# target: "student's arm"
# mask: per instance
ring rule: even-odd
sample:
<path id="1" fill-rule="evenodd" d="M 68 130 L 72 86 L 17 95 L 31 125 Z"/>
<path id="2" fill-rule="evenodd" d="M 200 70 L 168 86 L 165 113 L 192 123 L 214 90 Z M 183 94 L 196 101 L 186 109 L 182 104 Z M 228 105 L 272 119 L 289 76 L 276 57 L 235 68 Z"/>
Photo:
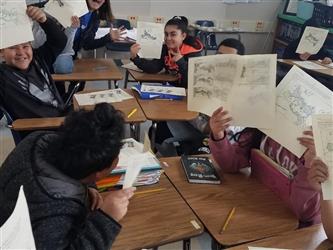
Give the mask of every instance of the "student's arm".
<path id="1" fill-rule="evenodd" d="M 163 46 L 160 59 L 154 59 L 150 60 L 150 59 L 141 58 L 137 55 L 140 49 L 140 45 L 138 44 L 133 44 L 130 49 L 131 55 L 131 61 L 140 69 L 147 73 L 152 73 L 152 74 L 160 72 L 164 67 L 164 58 L 167 52 L 166 46 Z"/>
<path id="2" fill-rule="evenodd" d="M 229 125 L 229 123 L 232 119 L 228 114 L 228 112 L 221 107 L 214 112 L 209 122 L 211 133 L 209 144 L 212 154 L 214 158 L 223 171 L 233 173 L 238 172 L 239 169 L 244 168 L 249 166 L 250 147 L 242 147 L 237 143 L 231 144 L 227 138 L 225 131 Z M 252 134 L 243 134 L 242 142 L 250 141 L 252 138 Z"/>
<path id="3" fill-rule="evenodd" d="M 333 56 L 326 48 L 322 47 L 319 51 L 316 56 L 318 60 L 322 60 L 323 62 L 323 63 L 327 64 L 332 63 Z"/>
<path id="4" fill-rule="evenodd" d="M 187 88 L 188 84 L 188 58 L 193 57 L 199 57 L 201 56 L 201 52 L 197 52 L 186 55 L 186 59 L 184 56 L 175 63 L 178 65 L 180 76 L 181 74 L 181 79 L 180 86 L 178 87 L 182 87 Z"/>

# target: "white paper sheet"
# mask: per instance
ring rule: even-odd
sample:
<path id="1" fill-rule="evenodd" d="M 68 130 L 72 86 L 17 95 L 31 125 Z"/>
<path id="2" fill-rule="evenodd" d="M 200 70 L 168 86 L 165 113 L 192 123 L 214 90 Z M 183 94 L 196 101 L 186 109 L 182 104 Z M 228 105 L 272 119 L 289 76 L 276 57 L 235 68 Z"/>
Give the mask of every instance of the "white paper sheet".
<path id="1" fill-rule="evenodd" d="M 164 25 L 162 24 L 157 23 L 141 22 L 137 22 L 137 43 L 140 44 L 141 50 L 140 48 L 139 55 L 142 58 L 155 58 L 159 59 L 161 55 L 162 47 L 164 40 Z"/>
<path id="2" fill-rule="evenodd" d="M 17 202 L 14 211 L 8 219 L 3 225 L 0 229 L 0 249 L 36 249 L 35 243 L 32 231 L 29 212 L 26 199 L 23 190 L 23 186 L 21 186 L 20 189 Z"/>
<path id="3" fill-rule="evenodd" d="M 0 49 L 6 48 L 12 46 L 34 40 L 32 30 L 32 26 L 31 22 L 29 18 L 26 14 L 26 9 L 27 9 L 26 5 L 25 0 L 19 0 L 15 1 L 11 0 L 1 0 L 0 3 Z"/>
<path id="4" fill-rule="evenodd" d="M 101 27 L 100 29 L 99 27 L 95 35 L 95 39 L 98 39 L 104 37 L 105 35 L 110 33 L 110 29 L 108 26 L 107 28 Z"/>
<path id="5" fill-rule="evenodd" d="M 185 88 L 179 87 L 170 87 L 164 86 L 148 85 L 142 84 L 141 88 L 141 92 L 156 93 L 172 95 L 179 96 L 186 96 L 186 92 Z"/>
<path id="6" fill-rule="evenodd" d="M 321 115 L 316 115 L 312 116 L 312 125 L 314 137 L 316 152 L 317 156 L 321 158 L 328 167 L 329 171 L 329 178 L 326 182 L 322 183 L 322 188 L 323 196 L 324 200 L 333 200 L 333 114 L 323 114 Z"/>
<path id="7" fill-rule="evenodd" d="M 317 54 L 322 47 L 325 41 L 328 34 L 328 29 L 324 29 L 308 26 L 305 29 L 297 48 L 296 53 L 302 54 L 303 53 Z"/>
<path id="8" fill-rule="evenodd" d="M 121 67 L 124 67 L 122 68 L 133 70 L 138 72 L 142 72 L 144 71 L 140 69 L 132 62 L 130 62 L 130 63 L 122 65 Z"/>
<path id="9" fill-rule="evenodd" d="M 276 121 L 272 130 L 261 130 L 269 136 L 278 142 L 298 157 L 301 157 L 306 148 L 299 144 L 297 137 L 303 136 L 303 131 L 313 124 L 311 118 L 313 114 L 323 114 L 332 113 L 333 105 L 333 93 L 319 82 L 296 66 L 293 66 L 292 68 L 280 83 L 277 88 L 276 107 Z"/>
<path id="10" fill-rule="evenodd" d="M 79 94 L 75 94 L 74 96 L 80 106 L 91 105 L 93 105 L 104 102 L 109 103 L 120 102 L 125 100 L 135 98 L 124 91 L 125 90 L 119 89 L 112 89 L 110 90 L 100 91 L 87 93 Z"/>
<path id="11" fill-rule="evenodd" d="M 276 55 L 254 55 L 250 56 L 228 55 L 215 55 L 211 56 L 190 58 L 189 62 L 188 85 L 188 110 L 200 112 L 210 116 L 218 107 L 222 106 L 230 112 L 233 118 L 233 124 L 239 126 L 248 127 L 269 128 L 273 127 L 275 116 L 275 97 Z"/>
<path id="12" fill-rule="evenodd" d="M 293 61 L 293 63 L 294 63 L 301 67 L 308 69 L 316 70 L 319 69 L 327 69 L 327 68 L 316 63 L 309 61 Z"/>
<path id="13" fill-rule="evenodd" d="M 45 6 L 44 10 L 49 14 L 56 18 L 65 28 L 71 26 L 71 18 L 72 16 L 76 16 L 80 17 L 88 13 L 89 11 L 85 0 L 61 0 L 62 6 L 60 6 L 59 2 L 56 0 L 50 0 Z"/>

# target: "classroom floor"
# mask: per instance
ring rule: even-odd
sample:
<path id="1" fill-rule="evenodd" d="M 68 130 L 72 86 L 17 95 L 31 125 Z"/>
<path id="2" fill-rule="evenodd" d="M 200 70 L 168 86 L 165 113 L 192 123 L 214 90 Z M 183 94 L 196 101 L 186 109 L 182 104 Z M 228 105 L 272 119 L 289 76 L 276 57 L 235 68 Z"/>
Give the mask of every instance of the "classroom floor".
<path id="1" fill-rule="evenodd" d="M 4 161 L 7 156 L 15 146 L 12 137 L 10 130 L 5 126 L 6 122 L 4 118 L 0 122 L 0 168 Z M 191 239 L 191 250 L 211 250 L 211 238 L 206 232 L 202 235 Z M 107 81 L 97 81 L 93 82 L 87 82 L 86 87 L 88 89 L 107 89 Z M 182 240 L 174 243 L 165 245 L 158 248 L 160 250 L 183 250 Z M 141 125 L 141 141 L 144 137 L 144 133 L 147 132 L 152 122 L 148 121 Z M 126 137 L 129 137 L 129 128 L 130 127 L 126 126 Z M 123 85 L 123 81 L 119 81 L 119 85 L 122 89 Z M 132 86 L 130 82 L 128 87 Z"/>

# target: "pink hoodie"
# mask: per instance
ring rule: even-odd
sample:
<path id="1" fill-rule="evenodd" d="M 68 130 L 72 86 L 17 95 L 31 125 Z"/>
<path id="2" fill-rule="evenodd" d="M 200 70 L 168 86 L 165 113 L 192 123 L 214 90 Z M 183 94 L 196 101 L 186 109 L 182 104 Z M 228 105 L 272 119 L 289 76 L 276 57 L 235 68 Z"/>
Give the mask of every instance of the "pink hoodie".
<path id="1" fill-rule="evenodd" d="M 300 159 L 284 148 L 278 143 L 265 135 L 261 141 L 260 150 L 275 162 L 290 172 L 291 178 L 287 177 L 273 167 L 256 167 L 251 165 L 251 155 L 255 156 L 251 150 L 250 146 L 246 146 L 242 147 L 238 142 L 231 144 L 227 138 L 217 141 L 210 138 L 209 144 L 213 157 L 222 169 L 226 172 L 233 173 L 238 172 L 239 169 L 251 166 L 253 170 L 256 168 L 256 176 L 283 200 L 293 211 L 301 223 L 314 224 L 321 222 L 320 213 L 320 193 L 312 189 L 307 182 L 307 174 L 310 162 L 307 158 L 306 162 L 304 156 Z M 241 135 L 241 144 L 245 145 L 252 140 L 253 132 L 248 132 Z M 253 162 L 261 162 L 253 158 Z M 279 172 L 278 174 L 273 172 Z"/>

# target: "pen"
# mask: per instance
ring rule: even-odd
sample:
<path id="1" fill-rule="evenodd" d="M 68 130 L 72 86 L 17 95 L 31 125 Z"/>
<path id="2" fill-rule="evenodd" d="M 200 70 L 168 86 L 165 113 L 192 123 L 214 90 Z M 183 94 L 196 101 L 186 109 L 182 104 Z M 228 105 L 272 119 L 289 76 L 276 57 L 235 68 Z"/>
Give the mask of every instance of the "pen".
<path id="1" fill-rule="evenodd" d="M 167 189 L 165 188 L 156 188 L 158 189 L 153 189 L 141 191 L 138 191 L 133 194 L 137 195 L 140 194 L 144 194 L 156 192 L 163 191 Z"/>
<path id="2" fill-rule="evenodd" d="M 137 108 L 135 108 L 128 114 L 127 118 L 129 118 L 134 115 L 135 112 L 137 112 Z"/>
<path id="3" fill-rule="evenodd" d="M 235 211 L 235 207 L 233 207 L 229 213 L 220 231 L 220 235 L 223 231 L 225 231 Z"/>

